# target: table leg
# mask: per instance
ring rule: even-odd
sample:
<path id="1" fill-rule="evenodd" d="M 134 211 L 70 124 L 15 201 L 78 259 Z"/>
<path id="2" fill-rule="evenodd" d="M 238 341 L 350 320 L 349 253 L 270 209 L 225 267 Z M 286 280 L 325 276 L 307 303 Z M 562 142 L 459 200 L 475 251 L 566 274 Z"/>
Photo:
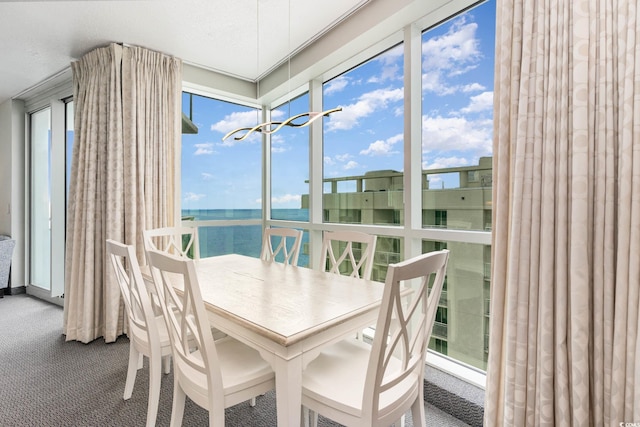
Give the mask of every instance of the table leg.
<path id="1" fill-rule="evenodd" d="M 276 395 L 277 413 L 277 422 L 279 427 L 299 427 L 301 420 L 301 391 L 302 369 L 302 359 L 300 355 L 289 360 L 276 357 L 275 366 Z"/>

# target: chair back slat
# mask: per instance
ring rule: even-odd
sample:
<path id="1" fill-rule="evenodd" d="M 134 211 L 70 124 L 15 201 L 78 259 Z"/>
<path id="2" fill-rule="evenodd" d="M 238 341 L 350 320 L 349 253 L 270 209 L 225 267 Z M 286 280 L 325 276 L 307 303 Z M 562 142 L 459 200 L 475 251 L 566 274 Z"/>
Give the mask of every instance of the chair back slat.
<path id="1" fill-rule="evenodd" d="M 166 227 L 147 230 L 143 230 L 143 240 L 145 251 L 153 250 L 157 250 L 186 258 L 200 259 L 200 251 L 197 227 L 177 226 L 179 227 Z"/>
<path id="2" fill-rule="evenodd" d="M 222 379 L 215 345 L 204 306 L 193 260 L 156 250 L 149 250 L 147 254 L 159 301 L 164 315 L 173 349 L 175 371 L 177 375 L 192 376 L 192 370 L 197 372 L 206 382 L 211 395 L 216 399 L 223 395 Z M 216 403 L 223 408 L 225 404 L 221 401 Z M 182 290 L 177 293 L 176 288 Z"/>
<path id="3" fill-rule="evenodd" d="M 321 253 L 321 268 L 324 267 L 326 271 L 338 274 L 343 274 L 358 278 L 370 280 L 372 272 L 377 236 L 357 231 L 336 231 L 334 232 L 325 232 L 323 238 L 323 243 Z"/>
<path id="4" fill-rule="evenodd" d="M 116 280 L 119 286 L 121 294 L 128 317 L 130 326 L 133 334 L 147 334 L 147 340 L 151 343 L 159 345 L 160 339 L 156 328 L 148 326 L 155 318 L 150 297 L 142 276 L 137 258 L 132 245 L 125 245 L 110 239 L 106 241 L 106 248 L 108 256 L 112 265 Z"/>
<path id="5" fill-rule="evenodd" d="M 268 261 L 281 261 L 285 264 L 297 265 L 298 261 L 303 231 L 290 228 L 269 227 L 264 230 L 261 254 L 261 259 Z"/>
<path id="6" fill-rule="evenodd" d="M 427 253 L 397 264 L 391 264 L 388 268 L 380 314 L 377 323 L 368 370 L 363 401 L 363 412 L 372 414 L 372 419 L 378 419 L 385 416 L 377 413 L 383 393 L 396 393 L 400 390 L 407 394 L 407 398 L 419 392 L 416 387 L 422 387 L 426 353 L 445 276 L 449 253 L 448 250 Z M 409 383 L 414 384 L 410 387 L 405 386 Z M 408 286 L 412 290 L 407 294 Z"/>

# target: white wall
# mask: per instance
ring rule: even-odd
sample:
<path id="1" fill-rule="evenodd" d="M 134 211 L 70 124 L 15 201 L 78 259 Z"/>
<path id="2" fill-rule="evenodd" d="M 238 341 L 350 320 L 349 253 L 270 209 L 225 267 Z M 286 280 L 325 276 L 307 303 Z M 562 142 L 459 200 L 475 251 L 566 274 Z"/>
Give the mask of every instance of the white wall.
<path id="1" fill-rule="evenodd" d="M 25 151 L 24 150 L 25 133 L 24 112 L 24 102 L 17 100 L 9 100 L 0 105 L 0 234 L 10 235 L 16 242 L 12 262 L 11 285 L 14 288 L 25 284 L 24 268 L 25 258 L 24 254 L 25 250 L 25 208 L 24 197 L 25 193 L 24 180 Z"/>

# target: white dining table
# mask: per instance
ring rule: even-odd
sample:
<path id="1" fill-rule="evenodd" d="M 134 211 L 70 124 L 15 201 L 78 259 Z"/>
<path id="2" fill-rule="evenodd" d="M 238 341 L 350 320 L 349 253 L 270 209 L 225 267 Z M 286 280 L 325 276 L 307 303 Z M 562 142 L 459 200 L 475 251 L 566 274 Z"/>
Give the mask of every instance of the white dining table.
<path id="1" fill-rule="evenodd" d="M 347 277 L 306 268 L 265 261 L 247 256 L 233 254 L 199 259 L 195 263 L 203 300 L 212 326 L 258 350 L 262 357 L 270 363 L 275 373 L 277 414 L 278 426 L 299 426 L 301 421 L 301 384 L 303 368 L 316 357 L 323 347 L 376 322 L 384 288 L 384 283 Z"/>

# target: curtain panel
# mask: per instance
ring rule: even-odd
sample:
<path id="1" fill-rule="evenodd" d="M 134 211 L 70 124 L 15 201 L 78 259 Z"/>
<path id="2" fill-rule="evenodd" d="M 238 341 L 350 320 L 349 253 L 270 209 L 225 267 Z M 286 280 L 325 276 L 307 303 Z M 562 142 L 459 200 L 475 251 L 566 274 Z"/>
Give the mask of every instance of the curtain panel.
<path id="1" fill-rule="evenodd" d="M 485 426 L 616 426 L 640 421 L 640 295 L 640 20 L 637 0 L 497 0 L 496 63 L 494 105 L 494 199 L 490 346 L 485 407 Z"/>
<path id="2" fill-rule="evenodd" d="M 106 256 L 105 241 L 111 239 L 136 246 L 139 261 L 145 261 L 141 233 L 143 229 L 175 225 L 175 155 L 180 143 L 181 82 L 182 63 L 179 59 L 141 48 L 112 44 L 88 53 L 82 59 L 71 64 L 74 84 L 75 126 L 67 216 L 67 230 L 65 272 L 64 331 L 67 340 L 88 342 L 103 336 L 106 342 L 113 342 L 124 330 L 124 313 L 119 290 Z"/>

